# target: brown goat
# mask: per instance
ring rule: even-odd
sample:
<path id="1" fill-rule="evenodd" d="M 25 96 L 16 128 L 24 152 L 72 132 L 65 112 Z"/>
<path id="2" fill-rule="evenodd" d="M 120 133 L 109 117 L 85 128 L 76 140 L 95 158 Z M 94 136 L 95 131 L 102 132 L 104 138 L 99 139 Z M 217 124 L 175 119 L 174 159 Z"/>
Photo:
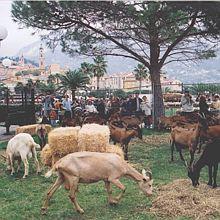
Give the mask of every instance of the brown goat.
<path id="1" fill-rule="evenodd" d="M 120 120 L 129 126 L 137 126 L 143 123 L 143 122 L 145 115 L 143 114 L 144 115 L 130 116 L 122 116 Z"/>
<path id="2" fill-rule="evenodd" d="M 173 161 L 173 156 L 174 146 L 176 146 L 176 148 L 180 155 L 181 160 L 185 161 L 182 154 L 182 148 L 189 148 L 191 158 L 190 161 L 190 165 L 191 165 L 194 159 L 194 155 L 198 145 L 200 136 L 202 131 L 205 127 L 203 119 L 201 119 L 197 124 L 195 128 L 193 129 L 186 129 L 179 127 L 172 128 L 171 133 L 170 142 L 171 140 L 171 161 Z"/>
<path id="3" fill-rule="evenodd" d="M 140 137 L 138 138 L 142 139 L 142 132 L 139 126 L 135 126 L 131 128 L 124 128 L 118 127 L 112 122 L 111 121 L 109 125 L 111 137 L 112 141 L 113 139 L 114 144 L 119 142 L 124 152 L 125 160 L 128 160 L 128 145 L 131 139 L 131 138 L 136 137 Z"/>
<path id="4" fill-rule="evenodd" d="M 39 139 L 40 147 L 41 145 L 41 151 L 43 148 L 46 144 L 46 138 L 47 132 L 46 128 L 44 124 L 40 124 L 38 125 L 37 125 L 36 129 L 36 133 Z"/>

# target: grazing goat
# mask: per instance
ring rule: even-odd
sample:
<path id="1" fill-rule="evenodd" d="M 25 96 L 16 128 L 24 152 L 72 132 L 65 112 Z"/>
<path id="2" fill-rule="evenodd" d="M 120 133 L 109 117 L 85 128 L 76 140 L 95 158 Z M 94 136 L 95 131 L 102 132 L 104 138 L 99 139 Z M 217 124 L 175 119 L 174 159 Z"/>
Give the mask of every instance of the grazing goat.
<path id="1" fill-rule="evenodd" d="M 182 148 L 189 148 L 191 158 L 190 161 L 190 165 L 191 165 L 194 159 L 194 155 L 198 145 L 200 136 L 203 129 L 206 129 L 206 124 L 204 124 L 204 118 L 201 117 L 199 121 L 194 129 L 185 129 L 180 127 L 176 127 L 172 128 L 171 133 L 170 141 L 171 143 L 171 161 L 173 161 L 173 158 L 174 146 L 176 146 L 176 148 L 180 155 L 181 160 L 185 161 L 182 154 Z"/>
<path id="2" fill-rule="evenodd" d="M 70 191 L 69 197 L 73 203 L 77 211 L 83 215 L 84 211 L 79 205 L 76 199 L 76 194 L 79 183 L 92 183 L 97 182 L 101 180 L 105 182 L 105 186 L 108 194 L 108 200 L 109 204 L 117 204 L 122 197 L 125 191 L 125 187 L 120 181 L 120 177 L 129 177 L 137 182 L 141 191 L 147 196 L 151 196 L 153 188 L 152 187 L 153 182 L 151 173 L 149 171 L 147 177 L 145 169 L 141 174 L 126 162 L 117 155 L 113 153 L 84 152 L 74 152 L 76 153 L 69 154 L 64 157 L 57 162 L 55 164 L 51 170 L 44 177 L 50 177 L 53 172 L 57 172 L 58 178 L 49 190 L 48 192 L 42 208 L 42 214 L 46 213 L 48 207 L 49 201 L 57 189 L 64 183 L 66 189 Z M 111 183 L 117 187 L 123 191 L 115 198 L 112 195 Z"/>
<path id="3" fill-rule="evenodd" d="M 209 178 L 208 185 L 213 186 L 211 187 L 216 188 L 217 186 L 216 180 L 218 167 L 218 163 L 220 163 L 220 139 L 216 139 L 212 142 L 207 144 L 202 154 L 196 163 L 194 164 L 190 167 L 188 167 L 188 176 L 192 181 L 193 186 L 195 186 L 199 185 L 199 178 L 201 169 L 206 165 L 209 167 Z M 212 173 L 212 168 L 214 168 L 214 170 Z"/>
<path id="4" fill-rule="evenodd" d="M 46 128 L 44 124 L 39 124 L 36 128 L 36 133 L 39 139 L 40 144 L 41 148 L 41 151 L 46 144 L 46 138 L 47 132 Z"/>
<path id="5" fill-rule="evenodd" d="M 120 143 L 121 146 L 124 152 L 125 158 L 125 160 L 128 160 L 128 145 L 132 137 L 137 137 L 141 139 L 142 139 L 142 131 L 139 126 L 134 126 L 130 128 L 123 128 L 115 126 L 113 122 L 112 121 L 109 125 L 110 130 L 110 134 L 112 141 L 113 139 L 114 144 L 119 143 Z"/>
<path id="6" fill-rule="evenodd" d="M 37 157 L 36 148 L 40 148 L 40 146 L 34 142 L 34 140 L 30 134 L 24 133 L 19 133 L 11 139 L 9 140 L 6 151 L 6 156 L 8 165 L 8 169 L 12 170 L 11 171 L 11 175 L 13 175 L 15 171 L 14 168 L 14 160 L 18 160 L 18 166 L 17 171 L 21 170 L 20 169 L 20 167 L 21 159 L 24 164 L 25 170 L 23 178 L 27 177 L 29 168 L 28 160 L 27 158 L 32 155 L 34 157 L 36 166 L 37 168 L 37 173 L 41 172 L 40 171 L 40 166 Z"/>

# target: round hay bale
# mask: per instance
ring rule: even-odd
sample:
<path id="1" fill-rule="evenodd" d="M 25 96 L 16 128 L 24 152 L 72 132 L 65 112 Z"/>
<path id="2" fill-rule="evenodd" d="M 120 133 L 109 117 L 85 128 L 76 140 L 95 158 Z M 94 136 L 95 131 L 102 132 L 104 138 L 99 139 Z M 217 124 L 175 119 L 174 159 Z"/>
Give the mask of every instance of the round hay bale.
<path id="1" fill-rule="evenodd" d="M 209 219 L 210 216 L 220 215 L 220 189 L 213 189 L 206 185 L 200 183 L 199 187 L 195 188 L 192 185 L 190 180 L 183 179 L 179 179 L 168 184 L 163 186 L 158 189 L 158 196 L 153 202 L 150 211 L 156 213 L 157 215 L 174 217 L 183 216 L 191 217 L 195 219 Z"/>
<path id="2" fill-rule="evenodd" d="M 121 147 L 117 145 L 109 145 L 111 144 L 107 145 L 106 150 L 107 153 L 115 153 L 121 157 L 123 160 L 124 158 L 124 153 Z"/>
<path id="3" fill-rule="evenodd" d="M 80 127 L 60 127 L 62 128 L 57 128 L 51 131 L 48 135 L 48 142 L 52 150 L 53 155 L 59 156 L 63 156 L 62 157 L 70 153 L 77 152 L 78 150 L 78 133 L 80 129 Z"/>
<path id="4" fill-rule="evenodd" d="M 109 126 L 94 124 L 85 124 L 80 130 L 78 136 L 78 147 L 79 151 L 83 151 L 102 152 L 106 152 L 106 148 L 108 144 L 109 146 L 110 131 L 108 127 Z"/>
<path id="5" fill-rule="evenodd" d="M 52 166 L 52 150 L 50 146 L 48 145 L 50 144 L 46 144 L 42 151 L 41 151 L 40 155 L 42 163 L 46 166 Z"/>

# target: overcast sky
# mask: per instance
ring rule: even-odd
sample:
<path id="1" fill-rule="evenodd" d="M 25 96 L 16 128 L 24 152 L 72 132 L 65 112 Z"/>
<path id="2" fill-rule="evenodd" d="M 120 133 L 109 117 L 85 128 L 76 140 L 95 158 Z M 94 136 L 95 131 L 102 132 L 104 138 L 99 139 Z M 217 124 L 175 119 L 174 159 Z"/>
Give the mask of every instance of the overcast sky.
<path id="1" fill-rule="evenodd" d="M 39 40 L 39 37 L 34 35 L 33 37 L 31 34 L 33 31 L 33 29 L 19 29 L 19 28 L 18 24 L 12 21 L 11 14 L 11 5 L 12 1 L 8 0 L 0 0 L 0 25 L 5 27 L 8 31 L 8 35 L 6 39 L 1 42 L 0 51 L 0 57 L 3 56 L 12 56 L 16 54 L 19 50 L 20 49 L 25 46 L 38 40 Z"/>

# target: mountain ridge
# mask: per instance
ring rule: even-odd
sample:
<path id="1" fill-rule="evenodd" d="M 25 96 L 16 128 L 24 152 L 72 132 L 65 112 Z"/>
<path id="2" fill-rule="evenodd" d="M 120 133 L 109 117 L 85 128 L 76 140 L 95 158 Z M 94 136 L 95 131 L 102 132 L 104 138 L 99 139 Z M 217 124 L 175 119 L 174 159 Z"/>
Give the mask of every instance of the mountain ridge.
<path id="1" fill-rule="evenodd" d="M 171 63 L 164 67 L 162 71 L 165 71 L 169 78 L 181 80 L 184 83 L 203 83 L 220 82 L 220 52 L 219 50 L 216 57 L 211 59 L 199 61 L 196 63 L 187 63 L 187 66 L 181 63 Z M 82 62 L 92 62 L 92 58 L 86 58 L 81 56 L 77 56 L 71 57 L 63 53 L 62 52 L 60 47 L 56 47 L 54 51 L 46 47 L 45 43 L 43 46 L 45 53 L 45 62 L 47 66 L 53 63 L 58 63 L 61 67 L 65 67 L 73 69 L 79 68 Z M 132 72 L 136 66 L 137 62 L 131 59 L 122 57 L 118 57 L 108 56 L 106 58 L 108 67 L 107 68 L 107 73 L 112 74 L 126 72 Z M 41 43 L 42 42 L 38 41 L 21 48 L 15 56 L 20 56 L 23 54 L 24 57 L 32 60 L 38 63 L 39 52 L 39 48 Z"/>

